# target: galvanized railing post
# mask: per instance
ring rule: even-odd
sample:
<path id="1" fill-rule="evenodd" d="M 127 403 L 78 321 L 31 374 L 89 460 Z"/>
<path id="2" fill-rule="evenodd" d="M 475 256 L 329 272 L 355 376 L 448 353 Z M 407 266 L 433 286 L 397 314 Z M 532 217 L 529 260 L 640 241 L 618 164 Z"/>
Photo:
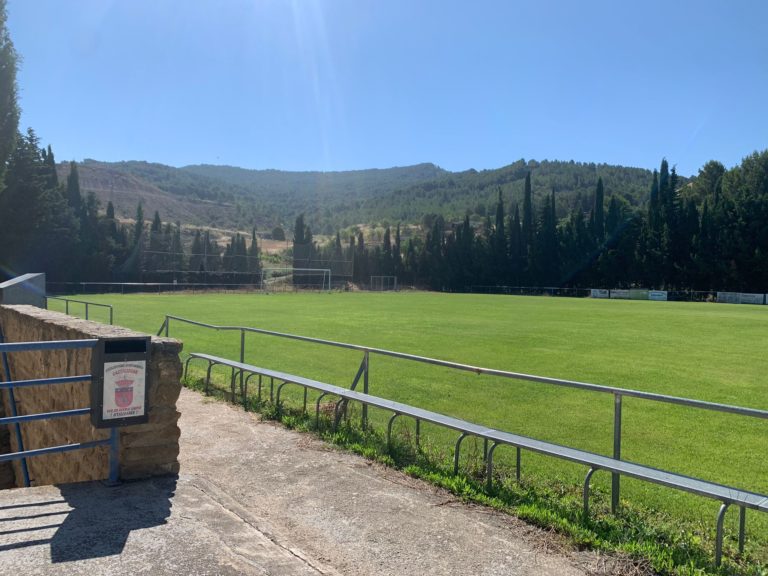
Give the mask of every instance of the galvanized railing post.
<path id="1" fill-rule="evenodd" d="M 89 318 L 89 305 L 86 301 L 85 306 L 85 319 L 88 320 Z"/>
<path id="2" fill-rule="evenodd" d="M 369 352 L 367 349 L 364 353 L 364 360 L 363 389 L 363 393 L 368 394 L 369 392 Z M 368 415 L 368 406 L 365 404 L 363 404 L 362 409 L 361 424 L 364 431 L 367 427 Z"/>
<path id="3" fill-rule="evenodd" d="M 109 309 L 109 321 L 110 325 L 113 325 L 113 308 L 110 304 Z"/>
<path id="4" fill-rule="evenodd" d="M 619 392 L 614 395 L 614 423 L 613 446 L 613 458 L 617 460 L 621 460 L 621 436 L 622 414 L 622 396 Z M 611 509 L 612 513 L 616 513 L 619 504 L 620 492 L 620 474 L 613 472 L 612 478 Z"/>
<path id="5" fill-rule="evenodd" d="M 719 568 L 721 564 L 722 560 L 723 531 L 723 527 L 725 514 L 729 506 L 729 503 L 723 502 L 719 510 L 716 519 L 716 531 L 715 554 L 715 566 Z"/>
<path id="6" fill-rule="evenodd" d="M 245 355 L 244 357 L 245 343 L 245 330 L 241 328 L 240 333 L 240 364 L 244 363 Z M 241 368 L 240 373 L 240 388 L 241 392 L 244 391 L 244 372 Z M 246 406 L 247 404 L 245 397 L 243 397 L 243 405 Z"/>
<path id="7" fill-rule="evenodd" d="M 168 337 L 169 337 L 169 329 L 170 319 L 168 315 L 166 315 L 165 324 L 165 336 Z"/>
<path id="8" fill-rule="evenodd" d="M 109 466 L 109 475 L 107 483 L 108 486 L 115 486 L 119 484 L 119 430 L 116 426 L 110 429 Z"/>
<path id="9" fill-rule="evenodd" d="M 744 554 L 745 540 L 746 516 L 746 508 L 741 505 L 739 513 L 739 528 L 738 549 L 740 554 Z"/>

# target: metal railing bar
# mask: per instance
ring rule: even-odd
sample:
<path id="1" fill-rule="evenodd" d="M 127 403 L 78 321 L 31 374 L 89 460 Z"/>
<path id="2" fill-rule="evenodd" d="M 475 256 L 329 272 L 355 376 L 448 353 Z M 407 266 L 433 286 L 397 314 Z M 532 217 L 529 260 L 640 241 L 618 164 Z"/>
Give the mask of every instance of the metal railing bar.
<path id="1" fill-rule="evenodd" d="M 107 439 L 49 447 L 5 454 L 0 455 L 0 462 L 16 460 L 53 453 L 64 452 L 82 449 L 87 449 L 102 446 L 109 445 L 112 439 L 108 438 Z"/>
<path id="2" fill-rule="evenodd" d="M 0 389 L 7 389 L 19 387 L 25 387 L 41 385 L 53 385 L 77 382 L 84 382 L 92 380 L 92 375 L 80 375 L 76 376 L 58 377 L 40 379 L 13 381 L 4 383 L 0 383 Z"/>
<path id="3" fill-rule="evenodd" d="M 63 301 L 66 302 L 72 302 L 91 306 L 95 306 L 109 308 L 113 308 L 113 305 L 92 302 L 62 297 L 46 296 L 46 299 Z"/>
<path id="4" fill-rule="evenodd" d="M 30 342 L 4 343 L 0 344 L 0 352 L 6 352 L 10 353 L 15 352 L 45 350 L 94 348 L 99 339 L 83 339 L 81 340 L 49 341 Z"/>
<path id="5" fill-rule="evenodd" d="M 62 297 L 46 296 L 46 300 L 57 300 L 65 302 L 65 313 L 69 314 L 69 303 L 71 302 L 85 305 L 85 320 L 89 319 L 89 306 L 95 306 L 109 309 L 109 324 L 113 325 L 114 314 L 113 305 L 85 301 Z"/>
<path id="6" fill-rule="evenodd" d="M 0 425 L 20 423 L 33 421 L 66 417 L 72 416 L 87 415 L 91 414 L 91 408 L 81 408 L 79 409 L 75 409 L 62 411 L 24 415 L 0 418 Z"/>
<path id="7" fill-rule="evenodd" d="M 768 410 L 737 406 L 636 390 L 554 378 L 481 367 L 388 350 L 297 335 L 249 327 L 219 325 L 215 325 L 174 316 L 167 315 L 165 326 L 167 330 L 169 319 L 219 331 L 243 331 L 326 345 L 407 360 L 480 374 L 547 384 L 638 398 L 659 402 L 686 406 L 714 411 L 730 413 L 759 418 L 768 419 Z"/>

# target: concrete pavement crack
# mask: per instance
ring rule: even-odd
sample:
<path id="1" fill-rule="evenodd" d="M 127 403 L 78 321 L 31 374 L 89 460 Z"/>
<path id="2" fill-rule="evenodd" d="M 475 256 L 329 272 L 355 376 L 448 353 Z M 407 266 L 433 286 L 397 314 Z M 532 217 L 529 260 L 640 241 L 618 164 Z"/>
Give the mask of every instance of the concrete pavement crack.
<path id="1" fill-rule="evenodd" d="M 215 502 L 222 507 L 236 516 L 243 522 L 253 529 L 257 531 L 275 545 L 303 563 L 309 568 L 322 575 L 327 576 L 332 576 L 338 574 L 335 570 L 328 571 L 318 566 L 298 551 L 283 545 L 270 531 L 259 525 L 258 521 L 244 508 L 235 500 L 206 479 L 199 477 L 190 478 L 190 485 Z M 233 550 L 239 557 L 243 555 Z"/>

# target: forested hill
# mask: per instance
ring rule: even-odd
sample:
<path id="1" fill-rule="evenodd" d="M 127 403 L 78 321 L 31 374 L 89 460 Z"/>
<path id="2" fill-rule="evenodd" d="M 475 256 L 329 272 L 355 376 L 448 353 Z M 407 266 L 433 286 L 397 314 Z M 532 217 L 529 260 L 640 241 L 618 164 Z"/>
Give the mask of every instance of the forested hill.
<path id="1" fill-rule="evenodd" d="M 130 218 L 135 214 L 137 203 L 142 201 L 145 213 L 151 214 L 157 209 L 165 221 L 180 221 L 186 224 L 248 230 L 254 225 L 262 231 L 278 225 L 290 226 L 298 214 L 305 213 L 316 230 L 332 230 L 343 221 L 352 224 L 359 223 L 359 206 L 374 197 L 384 197 L 398 189 L 433 180 L 447 172 L 431 164 L 420 164 L 415 166 L 340 172 L 292 172 L 273 170 L 248 170 L 236 167 L 203 165 L 175 168 L 161 164 L 135 161 L 109 163 L 88 159 L 79 164 L 79 176 L 83 193 L 94 192 L 104 207 L 111 200 L 118 216 Z M 60 178 L 65 179 L 69 172 L 69 163 L 60 163 L 57 168 Z"/>
<path id="2" fill-rule="evenodd" d="M 557 215 L 561 218 L 579 206 L 584 213 L 591 209 L 598 178 L 602 176 L 606 198 L 614 194 L 633 207 L 647 202 L 653 174 L 650 170 L 602 164 L 553 161 L 520 160 L 500 169 L 447 173 L 438 178 L 395 191 L 385 197 L 374 198 L 361 207 L 364 220 L 387 219 L 392 222 L 413 222 L 430 213 L 439 214 L 451 220 L 460 220 L 467 213 L 481 218 L 493 214 L 500 189 L 505 202 L 522 205 L 526 174 L 531 173 L 534 207 L 538 205 L 555 190 Z"/>
<path id="3" fill-rule="evenodd" d="M 104 206 L 112 200 L 118 216 L 132 217 L 140 199 L 147 214 L 159 211 L 163 220 L 195 225 L 248 230 L 254 225 L 260 230 L 268 230 L 277 225 L 290 227 L 298 214 L 305 214 L 306 221 L 316 232 L 329 234 L 352 225 L 386 221 L 416 224 L 427 214 L 441 214 L 447 219 L 459 219 L 469 212 L 479 219 L 493 212 L 500 188 L 507 202 L 521 202 L 526 172 L 532 172 L 534 204 L 555 188 L 558 212 L 562 217 L 577 205 L 589 211 L 598 177 L 602 177 L 608 197 L 615 193 L 631 205 L 644 204 L 653 175 L 649 170 L 589 163 L 520 160 L 503 168 L 482 171 L 448 172 L 432 164 L 422 164 L 405 167 L 338 172 L 290 172 L 274 170 L 250 170 L 226 166 L 199 165 L 176 168 L 160 164 L 136 161 L 112 163 L 87 160 L 79 165 L 81 187 L 84 193 L 93 191 Z M 59 177 L 66 178 L 70 165 L 59 164 Z"/>

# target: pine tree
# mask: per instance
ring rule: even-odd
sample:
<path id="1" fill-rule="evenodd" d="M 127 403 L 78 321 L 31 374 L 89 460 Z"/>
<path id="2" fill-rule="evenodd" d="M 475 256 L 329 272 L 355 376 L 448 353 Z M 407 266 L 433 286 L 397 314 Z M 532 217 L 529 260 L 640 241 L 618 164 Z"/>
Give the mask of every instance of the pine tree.
<path id="1" fill-rule="evenodd" d="M 0 260 L 6 269 L 12 270 L 12 276 L 25 272 L 41 270 L 46 272 L 51 280 L 70 280 L 77 270 L 77 239 L 79 224 L 68 209 L 59 187 L 49 187 L 50 179 L 38 139 L 33 130 L 29 129 L 26 135 L 17 134 L 17 144 L 11 157 L 5 177 L 6 188 L 0 196 Z"/>
<path id="2" fill-rule="evenodd" d="M 16 75 L 18 58 L 7 28 L 6 0 L 0 0 L 0 194 L 3 190 L 6 170 L 16 145 L 19 117 L 20 113 L 17 102 L 17 92 Z"/>

